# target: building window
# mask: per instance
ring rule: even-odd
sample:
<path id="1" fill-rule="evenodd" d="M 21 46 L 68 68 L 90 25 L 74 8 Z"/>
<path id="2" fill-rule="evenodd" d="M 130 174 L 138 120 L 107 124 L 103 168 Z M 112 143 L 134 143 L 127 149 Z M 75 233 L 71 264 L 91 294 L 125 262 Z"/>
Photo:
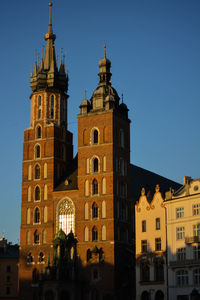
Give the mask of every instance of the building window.
<path id="1" fill-rule="evenodd" d="M 92 183 L 92 194 L 94 195 L 98 194 L 98 183 L 96 179 L 94 179 Z"/>
<path id="2" fill-rule="evenodd" d="M 84 232 L 84 241 L 88 241 L 89 239 L 89 232 L 88 227 L 85 227 Z"/>
<path id="3" fill-rule="evenodd" d="M 50 118 L 53 119 L 54 119 L 54 95 L 51 95 L 50 106 Z"/>
<path id="4" fill-rule="evenodd" d="M 199 224 L 193 225 L 193 232 L 194 236 L 200 236 L 200 222 Z"/>
<path id="5" fill-rule="evenodd" d="M 28 200 L 30 203 L 31 199 L 31 186 L 29 186 L 28 189 Z"/>
<path id="6" fill-rule="evenodd" d="M 176 252 L 178 262 L 179 261 L 184 261 L 186 258 L 186 248 L 178 248 Z"/>
<path id="7" fill-rule="evenodd" d="M 193 277 L 194 285 L 198 285 L 199 287 L 200 283 L 200 268 L 196 269 L 193 271 Z"/>
<path id="8" fill-rule="evenodd" d="M 142 232 L 146 232 L 146 220 L 142 220 Z"/>
<path id="9" fill-rule="evenodd" d="M 104 224 L 102 227 L 102 240 L 106 240 L 106 227 Z"/>
<path id="10" fill-rule="evenodd" d="M 99 170 L 99 163 L 98 158 L 94 158 L 92 162 L 92 171 L 94 172 L 98 172 Z"/>
<path id="11" fill-rule="evenodd" d="M 196 216 L 200 214 L 200 204 L 197 204 L 193 205 L 193 215 Z"/>
<path id="12" fill-rule="evenodd" d="M 196 260 L 200 260 L 200 245 L 198 246 L 193 246 L 193 258 Z"/>
<path id="13" fill-rule="evenodd" d="M 122 148 L 124 148 L 124 131 L 121 129 L 120 128 L 119 135 L 119 146 Z"/>
<path id="14" fill-rule="evenodd" d="M 40 190 L 39 186 L 36 186 L 35 191 L 35 201 L 39 201 L 40 199 Z"/>
<path id="15" fill-rule="evenodd" d="M 156 230 L 160 230 L 160 218 L 156 218 L 156 222 L 155 220 L 156 226 Z"/>
<path id="16" fill-rule="evenodd" d="M 41 137 L 41 126 L 37 126 L 36 129 L 36 139 L 42 138 Z"/>
<path id="17" fill-rule="evenodd" d="M 147 240 L 141 240 L 141 251 L 142 253 L 146 253 L 147 251 Z"/>
<path id="18" fill-rule="evenodd" d="M 27 224 L 30 224 L 31 213 L 30 208 L 27 208 L 27 217 L 26 215 L 27 219 Z"/>
<path id="19" fill-rule="evenodd" d="M 103 172 L 107 171 L 106 170 L 106 156 L 104 156 L 103 159 Z"/>
<path id="20" fill-rule="evenodd" d="M 35 148 L 35 158 L 37 158 L 35 159 L 40 158 L 40 145 L 36 145 Z"/>
<path id="21" fill-rule="evenodd" d="M 147 261 L 143 261 L 145 262 L 141 262 L 140 267 L 140 279 L 142 282 L 146 282 L 150 280 L 150 271 L 149 262 Z"/>
<path id="22" fill-rule="evenodd" d="M 164 279 L 164 261 L 161 259 L 156 259 L 154 263 L 154 271 L 155 281 L 163 281 Z"/>
<path id="23" fill-rule="evenodd" d="M 183 227 L 180 227 L 176 228 L 176 236 L 177 240 L 181 240 L 185 238 L 185 228 Z"/>
<path id="24" fill-rule="evenodd" d="M 176 218 L 183 218 L 184 216 L 184 207 L 180 207 L 182 208 L 176 208 Z"/>
<path id="25" fill-rule="evenodd" d="M 29 264 L 33 262 L 33 258 L 31 253 L 29 253 L 27 257 L 27 263 Z"/>
<path id="26" fill-rule="evenodd" d="M 99 134 L 97 129 L 94 129 L 92 132 L 92 143 L 94 144 L 98 144 L 99 140 Z"/>
<path id="27" fill-rule="evenodd" d="M 86 160 L 86 174 L 89 174 L 90 172 L 90 160 L 88 157 Z"/>
<path id="28" fill-rule="evenodd" d="M 98 232 L 96 227 L 94 226 L 92 229 L 92 240 L 93 242 L 98 241 Z"/>
<path id="29" fill-rule="evenodd" d="M 46 205 L 44 208 L 44 223 L 47 223 L 48 219 L 48 209 Z"/>
<path id="30" fill-rule="evenodd" d="M 26 236 L 26 244 L 29 245 L 30 243 L 30 231 L 27 231 Z"/>
<path id="31" fill-rule="evenodd" d="M 176 281 L 178 286 L 187 286 L 188 284 L 188 271 L 184 270 L 180 270 L 176 272 Z"/>
<path id="32" fill-rule="evenodd" d="M 102 194 L 106 194 L 106 178 L 103 178 L 102 181 Z"/>
<path id="33" fill-rule="evenodd" d="M 96 203 L 93 203 L 92 208 L 92 219 L 98 218 L 98 207 Z"/>
<path id="34" fill-rule="evenodd" d="M 40 166 L 37 164 L 35 167 L 35 179 L 40 179 Z"/>
<path id="35" fill-rule="evenodd" d="M 46 180 L 47 176 L 47 163 L 44 163 L 44 177 Z"/>
<path id="36" fill-rule="evenodd" d="M 28 180 L 31 180 L 32 178 L 32 167 L 33 166 L 29 165 L 28 170 Z"/>
<path id="37" fill-rule="evenodd" d="M 10 295 L 10 287 L 6 287 L 6 295 Z"/>
<path id="38" fill-rule="evenodd" d="M 42 104 L 41 97 L 39 94 L 37 101 L 37 118 L 38 120 L 41 119 Z"/>
<path id="39" fill-rule="evenodd" d="M 85 196 L 89 196 L 89 182 L 87 179 L 85 182 Z"/>
<path id="40" fill-rule="evenodd" d="M 161 251 L 161 238 L 155 238 L 155 251 Z"/>
<path id="41" fill-rule="evenodd" d="M 8 264 L 6 269 L 7 273 L 11 273 L 11 266 L 9 265 Z"/>
<path id="42" fill-rule="evenodd" d="M 102 218 L 106 218 L 106 202 L 104 199 L 102 202 Z"/>
<path id="43" fill-rule="evenodd" d="M 43 240 L 43 244 L 46 244 L 47 240 L 47 234 L 46 229 L 44 229 L 42 235 Z"/>
<path id="44" fill-rule="evenodd" d="M 40 252 L 38 259 L 39 263 L 45 262 L 44 261 L 44 256 L 43 252 Z"/>
<path id="45" fill-rule="evenodd" d="M 36 224 L 40 223 L 40 211 L 38 207 L 36 207 L 34 211 L 34 223 Z"/>
<path id="46" fill-rule="evenodd" d="M 39 244 L 39 233 L 37 229 L 34 233 L 34 244 Z"/>
<path id="47" fill-rule="evenodd" d="M 89 207 L 88 209 L 88 204 L 86 201 L 84 208 L 84 216 L 86 221 L 89 217 L 89 212 L 88 214 Z"/>
<path id="48" fill-rule="evenodd" d="M 62 229 L 65 233 L 65 234 L 69 234 L 71 231 L 74 232 L 75 216 L 75 209 L 74 205 L 72 201 L 68 199 L 64 199 L 58 206 L 58 230 Z"/>
<path id="49" fill-rule="evenodd" d="M 48 194 L 48 188 L 46 184 L 44 186 L 44 200 L 47 200 Z"/>

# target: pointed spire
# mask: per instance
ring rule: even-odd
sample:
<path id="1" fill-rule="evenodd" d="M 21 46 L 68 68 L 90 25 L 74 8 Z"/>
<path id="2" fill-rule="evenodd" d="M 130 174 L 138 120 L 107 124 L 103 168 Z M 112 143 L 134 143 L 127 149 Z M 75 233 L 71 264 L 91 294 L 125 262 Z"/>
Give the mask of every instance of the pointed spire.
<path id="1" fill-rule="evenodd" d="M 106 45 L 104 45 L 104 58 L 106 58 Z"/>
<path id="2" fill-rule="evenodd" d="M 86 95 L 87 91 L 85 89 L 84 94 L 84 99 L 87 100 Z"/>
<path id="3" fill-rule="evenodd" d="M 49 13 L 49 20 L 48 33 L 51 34 L 52 34 L 52 14 L 51 10 L 52 6 L 52 2 L 49 2 L 49 8 L 50 6 Z"/>

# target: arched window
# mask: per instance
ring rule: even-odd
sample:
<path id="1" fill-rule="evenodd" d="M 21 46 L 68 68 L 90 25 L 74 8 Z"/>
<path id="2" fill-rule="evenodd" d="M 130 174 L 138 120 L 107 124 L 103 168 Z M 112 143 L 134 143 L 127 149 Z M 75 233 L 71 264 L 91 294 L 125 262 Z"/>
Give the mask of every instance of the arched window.
<path id="1" fill-rule="evenodd" d="M 43 244 L 46 244 L 47 240 L 47 234 L 46 229 L 44 229 L 42 235 Z"/>
<path id="2" fill-rule="evenodd" d="M 85 219 L 87 220 L 89 218 L 88 209 L 88 203 L 86 201 L 85 206 L 85 210 L 84 208 L 85 214 Z"/>
<path id="3" fill-rule="evenodd" d="M 85 196 L 89 196 L 89 182 L 87 179 L 85 182 Z"/>
<path id="4" fill-rule="evenodd" d="M 33 166 L 29 165 L 28 170 L 28 180 L 31 180 L 32 178 L 32 167 Z"/>
<path id="5" fill-rule="evenodd" d="M 37 139 L 41 138 L 41 127 L 39 124 L 36 128 L 36 137 Z"/>
<path id="6" fill-rule="evenodd" d="M 37 164 L 35 167 L 35 179 L 40 179 L 40 166 Z"/>
<path id="7" fill-rule="evenodd" d="M 102 240 L 106 240 L 106 227 L 104 224 L 102 227 Z"/>
<path id="8" fill-rule="evenodd" d="M 94 195 L 98 194 L 98 183 L 96 179 L 94 179 L 92 183 L 92 194 Z"/>
<path id="9" fill-rule="evenodd" d="M 29 207 L 27 210 L 27 224 L 30 224 L 30 216 L 31 218 L 30 212 L 31 212 Z"/>
<path id="10" fill-rule="evenodd" d="M 54 119 L 54 95 L 51 95 L 50 106 L 50 118 L 53 119 Z"/>
<path id="11" fill-rule="evenodd" d="M 149 262 L 147 261 L 143 261 L 145 262 L 141 262 L 140 269 L 140 277 L 142 278 L 140 278 L 142 282 L 146 282 L 150 280 L 150 269 Z"/>
<path id="12" fill-rule="evenodd" d="M 63 199 L 58 205 L 57 210 L 58 218 L 58 222 L 57 227 L 58 225 L 58 230 L 62 229 L 67 235 L 68 233 L 69 235 L 70 231 L 74 232 L 75 214 L 75 209 L 74 205 L 72 201 L 68 199 Z"/>
<path id="13" fill-rule="evenodd" d="M 40 223 L 40 211 L 38 207 L 36 207 L 34 211 L 34 223 L 36 224 Z"/>
<path id="14" fill-rule="evenodd" d="M 96 227 L 94 226 L 92 229 L 92 240 L 93 242 L 98 241 L 98 231 Z"/>
<path id="15" fill-rule="evenodd" d="M 35 201 L 39 201 L 40 199 L 40 190 L 39 186 L 36 186 L 35 191 Z"/>
<path id="16" fill-rule="evenodd" d="M 48 190 L 46 183 L 44 186 L 44 200 L 47 200 Z"/>
<path id="17" fill-rule="evenodd" d="M 40 252 L 38 259 L 39 263 L 45 262 L 44 261 L 44 256 L 43 252 Z"/>
<path id="18" fill-rule="evenodd" d="M 47 176 L 47 163 L 44 163 L 44 177 L 46 180 Z"/>
<path id="19" fill-rule="evenodd" d="M 102 181 L 102 194 L 106 194 L 106 178 L 103 178 Z"/>
<path id="20" fill-rule="evenodd" d="M 98 207 L 96 203 L 93 203 L 92 208 L 92 219 L 98 218 Z"/>
<path id="21" fill-rule="evenodd" d="M 103 172 L 107 171 L 106 170 L 106 156 L 104 156 L 103 159 Z"/>
<path id="22" fill-rule="evenodd" d="M 95 157 L 92 162 L 92 168 L 93 172 L 98 172 L 99 170 L 99 163 L 98 158 Z"/>
<path id="23" fill-rule="evenodd" d="M 27 263 L 32 263 L 33 262 L 33 258 L 31 252 L 30 252 L 27 257 Z"/>
<path id="24" fill-rule="evenodd" d="M 47 223 L 48 219 L 48 210 L 46 205 L 44 208 L 44 223 Z"/>
<path id="25" fill-rule="evenodd" d="M 40 158 L 40 145 L 36 145 L 35 148 L 35 158 Z"/>
<path id="26" fill-rule="evenodd" d="M 102 202 L 102 218 L 106 218 L 106 203 L 104 199 Z"/>
<path id="27" fill-rule="evenodd" d="M 141 296 L 141 300 L 149 300 L 150 297 L 149 292 L 145 291 L 143 292 L 142 292 Z"/>
<path id="28" fill-rule="evenodd" d="M 84 241 L 88 241 L 89 239 L 89 232 L 88 227 L 85 227 L 84 232 Z"/>
<path id="29" fill-rule="evenodd" d="M 155 300 L 164 300 L 164 293 L 160 290 L 159 289 L 156 293 L 155 298 Z"/>
<path id="30" fill-rule="evenodd" d="M 39 95 L 37 99 L 37 118 L 38 120 L 41 119 L 42 113 L 41 114 L 42 110 L 42 105 L 41 96 Z"/>
<path id="31" fill-rule="evenodd" d="M 164 279 L 164 261 L 161 259 L 156 259 L 154 262 L 154 271 L 155 281 L 163 281 Z"/>
<path id="32" fill-rule="evenodd" d="M 121 129 L 120 128 L 119 135 L 119 146 L 122 148 L 124 148 L 124 131 Z"/>
<path id="33" fill-rule="evenodd" d="M 28 189 L 28 201 L 31 201 L 31 186 L 29 186 Z"/>
<path id="34" fill-rule="evenodd" d="M 27 231 L 26 236 L 26 244 L 29 245 L 30 245 L 30 231 Z"/>
<path id="35" fill-rule="evenodd" d="M 92 255 L 91 256 L 91 251 L 92 250 L 88 249 L 86 255 L 87 262 L 91 259 Z"/>
<path id="36" fill-rule="evenodd" d="M 92 132 L 92 144 L 98 144 L 99 142 L 99 133 L 97 129 L 94 129 Z"/>
<path id="37" fill-rule="evenodd" d="M 34 244 L 39 244 L 39 234 L 38 230 L 35 230 L 34 235 Z"/>

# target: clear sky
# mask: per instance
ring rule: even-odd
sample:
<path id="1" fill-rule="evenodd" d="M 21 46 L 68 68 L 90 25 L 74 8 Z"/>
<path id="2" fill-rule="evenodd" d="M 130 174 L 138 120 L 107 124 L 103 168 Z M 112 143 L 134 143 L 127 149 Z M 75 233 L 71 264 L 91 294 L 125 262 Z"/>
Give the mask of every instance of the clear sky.
<path id="1" fill-rule="evenodd" d="M 107 56 L 112 62 L 112 84 L 117 90 L 120 96 L 123 90 L 124 100 L 129 109 L 129 116 L 131 120 L 131 162 L 168 178 L 182 183 L 182 177 L 185 175 L 200 178 L 200 117 L 200 0 L 192 0 L 75 0 L 71 1 L 55 0 L 53 4 L 53 29 L 56 34 L 56 49 L 59 60 L 61 47 L 66 51 L 66 67 L 69 71 L 69 95 L 68 110 L 69 128 L 74 134 L 75 154 L 77 150 L 77 117 L 80 103 L 84 96 L 84 90 L 87 89 L 87 98 L 89 99 L 98 82 L 98 60 L 103 57 L 103 44 L 107 44 Z M 26 0 L 12 1 L 1 1 L 0 12 L 0 20 L 1 46 L 0 55 L 1 127 L 1 137 L 0 158 L 1 162 L 0 183 L 1 188 L 0 237 L 4 231 L 7 240 L 15 242 L 19 239 L 22 167 L 23 130 L 29 126 L 30 118 L 30 72 L 34 62 L 35 49 L 41 53 L 42 45 L 45 45 L 44 34 L 47 33 L 49 8 L 46 0 Z"/>

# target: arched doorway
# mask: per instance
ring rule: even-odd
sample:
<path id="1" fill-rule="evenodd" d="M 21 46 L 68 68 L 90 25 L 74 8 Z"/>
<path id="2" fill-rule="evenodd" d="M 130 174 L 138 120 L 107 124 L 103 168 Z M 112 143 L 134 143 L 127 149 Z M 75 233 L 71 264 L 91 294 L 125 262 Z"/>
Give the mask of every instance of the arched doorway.
<path id="1" fill-rule="evenodd" d="M 49 290 L 45 292 L 45 296 L 44 299 L 47 300 L 54 300 L 54 294 L 52 290 Z"/>
<path id="2" fill-rule="evenodd" d="M 141 295 L 141 300 L 149 300 L 149 293 L 146 291 L 144 291 Z"/>
<path id="3" fill-rule="evenodd" d="M 160 290 L 158 290 L 155 295 L 155 300 L 164 300 L 164 293 Z"/>

